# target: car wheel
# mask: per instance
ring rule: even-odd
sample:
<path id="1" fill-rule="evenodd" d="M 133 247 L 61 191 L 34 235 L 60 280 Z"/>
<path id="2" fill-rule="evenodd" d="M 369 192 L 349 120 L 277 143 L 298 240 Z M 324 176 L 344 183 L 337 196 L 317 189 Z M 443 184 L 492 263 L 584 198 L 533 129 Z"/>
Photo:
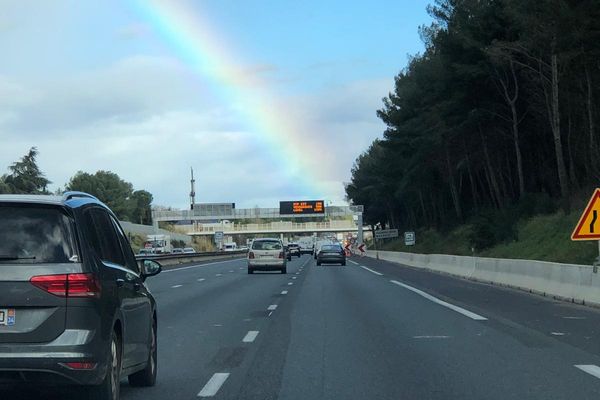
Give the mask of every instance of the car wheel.
<path id="1" fill-rule="evenodd" d="M 317 261 L 316 265 L 319 266 L 321 266 L 321 262 Z"/>
<path id="2" fill-rule="evenodd" d="M 90 387 L 89 396 L 90 400 L 118 400 L 120 391 L 121 356 L 121 348 L 119 339 L 115 331 L 112 331 L 108 362 L 106 374 L 102 384 Z"/>
<path id="3" fill-rule="evenodd" d="M 151 349 L 146 367 L 142 370 L 128 376 L 128 381 L 131 386 L 144 387 L 154 386 L 156 382 L 157 368 L 157 345 L 156 324 L 154 321 L 151 331 Z"/>
<path id="4" fill-rule="evenodd" d="M 254 272 L 255 271 L 251 268 L 248 268 L 248 274 L 253 274 Z"/>
<path id="5" fill-rule="evenodd" d="M 341 264 L 341 266 L 346 266 L 346 261 L 343 261 Z"/>
<path id="6" fill-rule="evenodd" d="M 286 274 L 287 272 L 287 268 L 285 267 L 281 269 L 281 274 Z"/>

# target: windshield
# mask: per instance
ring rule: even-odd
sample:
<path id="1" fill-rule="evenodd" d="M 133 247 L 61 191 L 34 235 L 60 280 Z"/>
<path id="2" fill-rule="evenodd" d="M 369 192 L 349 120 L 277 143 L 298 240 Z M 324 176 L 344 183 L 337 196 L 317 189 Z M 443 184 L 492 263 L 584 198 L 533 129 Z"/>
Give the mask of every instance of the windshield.
<path id="1" fill-rule="evenodd" d="M 79 260 L 73 228 L 73 220 L 57 207 L 49 207 L 18 205 L 8 205 L 0 203 L 0 263 L 15 263 L 22 264 L 45 263 L 61 263 L 78 262 Z"/>
<path id="2" fill-rule="evenodd" d="M 278 241 L 261 241 L 257 240 L 253 242 L 252 247 L 253 250 L 281 250 L 282 246 L 280 242 Z"/>

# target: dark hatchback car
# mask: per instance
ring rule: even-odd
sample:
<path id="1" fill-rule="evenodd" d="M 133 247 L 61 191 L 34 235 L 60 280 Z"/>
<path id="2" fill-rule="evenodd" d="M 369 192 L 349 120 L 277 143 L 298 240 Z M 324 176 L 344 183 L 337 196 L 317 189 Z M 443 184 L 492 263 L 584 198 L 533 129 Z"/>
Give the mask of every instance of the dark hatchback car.
<path id="1" fill-rule="evenodd" d="M 291 256 L 301 257 L 300 247 L 299 244 L 291 243 L 290 242 L 287 246 L 288 252 L 290 256 L 290 260 L 291 258 Z"/>
<path id="2" fill-rule="evenodd" d="M 317 265 L 319 266 L 324 263 L 329 264 L 339 264 L 345 267 L 346 263 L 346 257 L 344 249 L 338 244 L 325 244 L 327 245 L 322 245 L 317 255 Z"/>
<path id="3" fill-rule="evenodd" d="M 0 382 L 4 384 L 20 383 L 81 385 L 82 398 L 113 400 L 119 399 L 119 383 L 122 376 L 127 376 L 132 386 L 151 386 L 155 383 L 157 367 L 157 325 L 155 300 L 144 283 L 146 277 L 158 274 L 162 267 L 154 261 L 137 262 L 128 241 L 114 214 L 97 199 L 85 193 L 68 192 L 61 196 L 0 195 Z"/>

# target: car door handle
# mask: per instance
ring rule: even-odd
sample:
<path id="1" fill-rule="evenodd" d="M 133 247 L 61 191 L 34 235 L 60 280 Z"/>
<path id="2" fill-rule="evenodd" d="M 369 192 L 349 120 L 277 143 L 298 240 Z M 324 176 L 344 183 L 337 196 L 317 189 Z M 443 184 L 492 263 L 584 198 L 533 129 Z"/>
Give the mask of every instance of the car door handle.
<path id="1" fill-rule="evenodd" d="M 125 285 L 125 281 L 122 279 L 116 279 L 117 288 L 118 287 L 123 287 Z"/>

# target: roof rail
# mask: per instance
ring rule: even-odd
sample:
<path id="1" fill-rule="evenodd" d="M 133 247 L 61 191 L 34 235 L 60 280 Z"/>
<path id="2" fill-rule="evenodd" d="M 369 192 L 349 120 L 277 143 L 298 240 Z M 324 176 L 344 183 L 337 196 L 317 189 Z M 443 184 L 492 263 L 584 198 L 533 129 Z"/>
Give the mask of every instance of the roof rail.
<path id="1" fill-rule="evenodd" d="M 78 191 L 68 191 L 63 193 L 63 201 L 67 201 L 72 199 L 75 198 L 88 198 L 93 199 L 99 201 L 96 197 L 87 193 Z"/>

